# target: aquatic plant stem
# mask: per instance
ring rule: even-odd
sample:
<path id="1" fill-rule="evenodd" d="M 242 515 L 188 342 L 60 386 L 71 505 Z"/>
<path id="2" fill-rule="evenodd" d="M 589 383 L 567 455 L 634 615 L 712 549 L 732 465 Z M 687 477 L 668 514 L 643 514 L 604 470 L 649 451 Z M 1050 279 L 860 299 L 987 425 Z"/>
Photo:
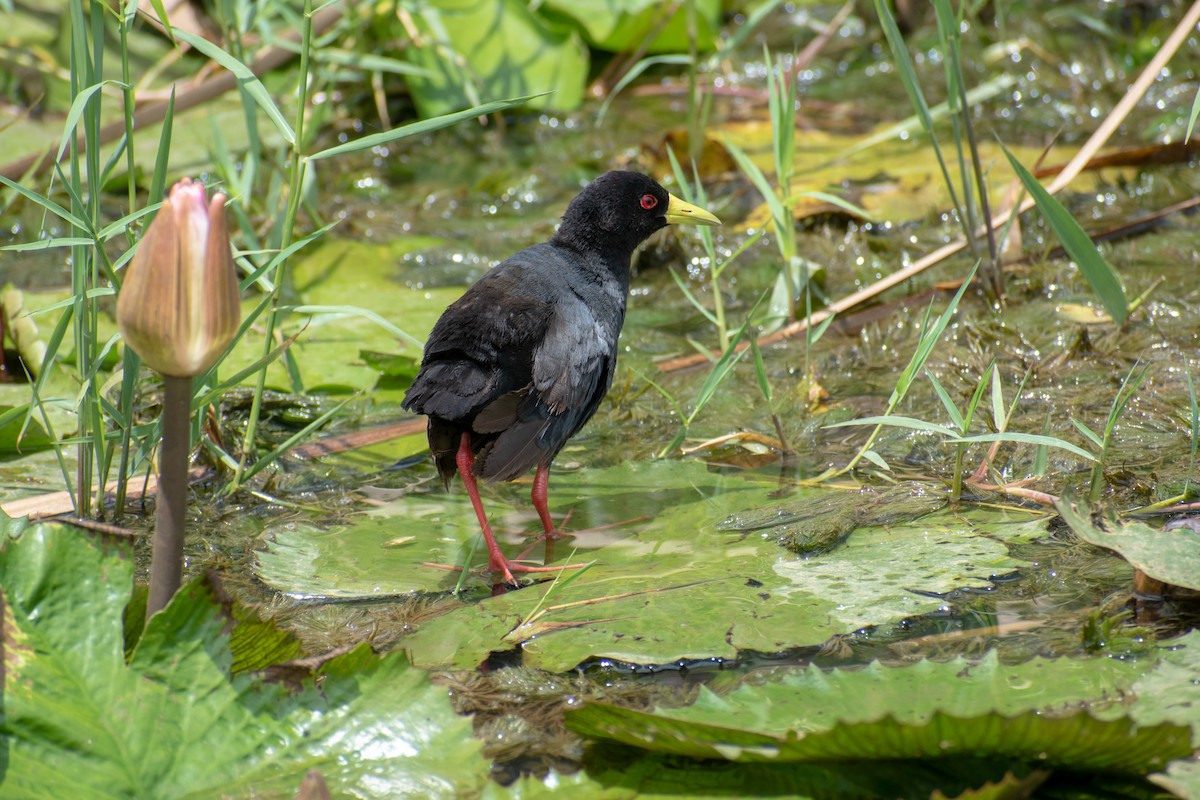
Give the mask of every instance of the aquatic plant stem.
<path id="1" fill-rule="evenodd" d="M 303 155 L 305 118 L 309 85 L 309 62 L 313 32 L 312 0 L 305 1 L 300 43 L 300 65 L 298 81 L 295 138 L 291 158 L 288 202 L 284 216 L 279 249 L 284 251 L 291 244 L 296 216 L 299 210 L 307 161 Z M 237 470 L 228 488 L 229 493 L 239 488 L 246 476 L 247 462 L 253 451 L 265 388 L 266 372 L 265 367 L 258 374 Z M 276 265 L 272 279 L 272 299 L 268 310 L 264 340 L 264 354 L 269 354 L 274 345 L 280 316 L 279 303 L 280 292 L 287 276 L 285 260 Z"/>
<path id="2" fill-rule="evenodd" d="M 163 435 L 159 458 L 157 507 L 150 575 L 150 586 L 147 610 L 148 617 L 165 607 L 181 585 L 188 481 L 189 428 L 192 391 L 192 377 L 163 376 L 164 392 L 162 415 Z"/>

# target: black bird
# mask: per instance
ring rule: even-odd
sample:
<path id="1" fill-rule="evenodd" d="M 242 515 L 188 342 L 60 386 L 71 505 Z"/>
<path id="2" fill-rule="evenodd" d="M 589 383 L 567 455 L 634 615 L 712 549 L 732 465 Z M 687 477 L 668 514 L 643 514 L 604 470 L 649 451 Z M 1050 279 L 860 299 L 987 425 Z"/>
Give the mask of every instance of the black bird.
<path id="1" fill-rule="evenodd" d="M 447 488 L 456 470 L 464 481 L 489 550 L 489 571 L 511 584 L 514 572 L 552 571 L 558 567 L 529 567 L 506 558 L 495 541 L 480 500 L 476 480 L 513 480 L 537 466 L 531 496 L 548 539 L 558 536 L 547 506 L 549 466 L 562 447 L 592 416 L 612 382 L 630 282 L 630 260 L 635 249 L 653 233 L 671 223 L 721 224 L 715 216 L 672 195 L 649 176 L 616 170 L 596 178 L 569 205 L 551 241 L 526 248 L 488 272 L 442 314 L 427 340 L 420 372 L 402 402 L 405 409 L 428 416 L 428 439 L 437 468 Z"/>

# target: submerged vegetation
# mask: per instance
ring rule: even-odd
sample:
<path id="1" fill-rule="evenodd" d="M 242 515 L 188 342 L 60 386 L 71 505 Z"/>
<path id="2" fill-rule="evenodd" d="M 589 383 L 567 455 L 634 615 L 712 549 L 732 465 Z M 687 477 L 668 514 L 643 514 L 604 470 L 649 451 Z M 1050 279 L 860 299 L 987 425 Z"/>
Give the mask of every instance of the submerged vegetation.
<path id="1" fill-rule="evenodd" d="M 1200 4 L 1115 2 L 735 3 L 695 0 L 264 3 L 63 0 L 53 10 L 0 0 L 13 27 L 0 51 L 5 153 L 0 169 L 0 438 L 5 486 L 0 553 L 0 795 L 7 797 L 1019 797 L 1199 797 L 1197 493 L 1196 308 Z M 545 564 L 588 563 L 570 574 L 525 576 L 520 590 L 501 591 L 474 568 L 485 557 L 466 497 L 443 492 L 426 452 L 423 423 L 399 409 L 433 320 L 472 280 L 522 246 L 549 238 L 556 217 L 582 184 L 611 168 L 640 169 L 727 221 L 724 228 L 659 236 L 640 252 L 616 378 L 596 417 L 556 460 L 554 522 L 575 536 L 545 545 Z M 117 326 L 137 310 L 126 291 L 173 184 L 191 176 L 225 201 L 242 306 L 232 343 L 182 383 Z M 164 607 L 146 591 L 163 430 L 191 454 L 183 587 Z M 504 550 L 542 556 L 522 485 L 484 490 Z"/>

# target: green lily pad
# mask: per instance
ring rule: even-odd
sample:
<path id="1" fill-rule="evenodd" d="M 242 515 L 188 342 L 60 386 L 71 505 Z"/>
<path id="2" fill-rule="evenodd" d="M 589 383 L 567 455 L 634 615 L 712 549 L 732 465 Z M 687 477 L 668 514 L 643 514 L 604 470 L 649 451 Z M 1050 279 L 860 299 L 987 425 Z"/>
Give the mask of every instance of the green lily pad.
<path id="1" fill-rule="evenodd" d="M 413 237 L 382 243 L 327 239 L 302 252 L 292 274 L 300 299 L 298 305 L 310 311 L 290 315 L 284 333 L 299 335 L 290 347 L 305 387 L 372 388 L 380 378 L 380 371 L 361 356 L 363 350 L 400 354 L 419 359 L 421 348 L 403 340 L 359 310 L 378 316 L 411 336 L 422 339 L 432 327 L 440 311 L 461 294 L 462 288 L 435 289 L 413 288 L 399 281 L 396 265 L 403 254 L 431 246 L 439 240 L 428 237 Z M 250 330 L 224 362 L 223 374 L 240 370 L 262 357 L 264 346 L 260 331 Z M 291 385 L 281 361 L 268 367 L 268 385 L 285 388 Z M 259 301 L 245 301 L 242 311 L 249 312 Z"/>
<path id="2" fill-rule="evenodd" d="M 689 757 L 755 763 L 853 761 L 876 759 L 925 759 L 960 756 L 992 756 L 1089 770 L 1102 769 L 1138 775 L 1162 767 L 1169 761 L 1190 754 L 1190 731 L 1168 723 L 1142 729 L 1127 718 L 1100 721 L 1082 711 L 1056 718 L 1031 711 L 1009 717 L 994 713 L 975 718 L 962 718 L 936 711 L 926 723 L 908 724 L 889 717 L 873 722 L 841 724 L 828 730 L 805 735 L 789 733 L 781 737 L 717 726 L 689 725 L 643 712 L 598 704 L 581 717 L 571 716 L 570 728 L 580 733 Z"/>
<path id="3" fill-rule="evenodd" d="M 1194 798 L 1200 795 L 1200 762 L 1193 760 L 1178 760 L 1170 763 L 1166 771 L 1149 776 L 1149 780 L 1173 793 L 1176 797 L 1187 798 Z"/>
<path id="4" fill-rule="evenodd" d="M 993 760 L 963 758 L 934 761 L 872 761 L 867 768 L 857 763 L 810 764 L 799 762 L 773 763 L 742 762 L 733 767 L 725 761 L 688 759 L 649 751 L 595 748 L 605 756 L 595 771 L 595 781 L 625 790 L 642 800 L 672 800 L 685 797 L 724 798 L 788 798 L 792 800 L 851 798 L 858 800 L 928 800 L 945 796 L 970 798 L 976 795 L 962 794 L 991 783 L 1002 783 L 1011 771 L 1020 775 L 1008 784 L 1037 786 L 1040 770 L 1022 769 Z M 986 800 L 1027 796 L 1022 794 L 981 795 Z"/>
<path id="5" fill-rule="evenodd" d="M 1099 525 L 1092 521 L 1087 507 L 1080 503 L 1061 500 L 1056 503 L 1056 507 L 1072 530 L 1084 541 L 1114 551 L 1147 575 L 1169 584 L 1200 591 L 1200 534 L 1186 528 L 1167 530 L 1153 528 L 1143 523 L 1109 518 Z"/>
<path id="6" fill-rule="evenodd" d="M 1064 713 L 1086 707 L 1095 717 L 1110 718 L 1124 714 L 1121 699 L 1150 668 L 1143 664 L 1106 658 L 1076 659 L 1036 659 L 1017 665 L 1001 664 L 994 649 L 977 661 L 960 657 L 947 662 L 923 661 L 901 668 L 888 668 L 875 661 L 861 670 L 824 670 L 813 666 L 764 685 L 744 685 L 723 696 L 702 687 L 695 703 L 689 706 L 657 712 L 680 719 L 781 733 L 791 730 L 806 732 L 827 730 L 838 724 L 871 721 L 888 714 L 907 724 L 926 724 L 937 710 L 968 718 L 994 712 L 1012 716 L 1033 709 L 1047 714 Z"/>
<path id="7" fill-rule="evenodd" d="M 909 667 L 891 668 L 875 663 L 862 670 L 824 670 L 814 667 L 769 684 L 743 686 L 723 698 L 703 689 L 696 703 L 686 708 L 640 711 L 597 703 L 568 713 L 568 726 L 580 733 L 653 750 L 695 757 L 760 762 L 909 758 L 931 758 L 954 755 L 999 757 L 1141 774 L 1191 751 L 1189 728 L 1169 722 L 1142 725 L 1132 719 L 1122 697 L 1149 665 L 1098 660 L 1036 660 L 1013 666 L 1000 664 L 994 651 L 980 661 L 923 662 Z"/>
<path id="8" fill-rule="evenodd" d="M 0 460 L 8 460 L 51 449 L 54 445 L 42 425 L 35 419 L 26 422 L 29 406 L 27 404 L 15 407 L 0 405 Z"/>
<path id="9" fill-rule="evenodd" d="M 1189 725 L 1197 732 L 1195 740 L 1200 747 L 1200 687 L 1195 679 L 1200 670 L 1200 632 L 1192 631 L 1186 635 L 1163 643 L 1164 649 L 1154 669 L 1146 674 L 1133 688 L 1137 698 L 1132 710 L 1133 717 L 1143 724 L 1155 724 L 1166 721 Z"/>
<path id="10" fill-rule="evenodd" d="M 820 643 L 835 635 L 935 611 L 945 603 L 937 594 L 964 588 L 989 586 L 991 576 L 1011 572 L 1023 564 L 1008 555 L 1004 544 L 948 513 L 922 516 L 918 522 L 857 528 L 839 550 L 806 559 L 781 549 L 771 535 L 720 530 L 718 524 L 734 512 L 769 504 L 776 485 L 763 486 L 747 475 L 721 475 L 694 461 L 662 461 L 558 474 L 552 481 L 553 511 L 572 514 L 566 527 L 576 537 L 555 543 L 551 564 L 593 563 L 578 579 L 536 583 L 522 591 L 464 604 L 401 641 L 416 665 L 473 667 L 494 651 L 521 647 L 526 664 L 560 672 L 594 657 L 643 664 L 671 663 L 682 659 L 733 658 L 742 650 L 770 652 Z M 458 582 L 458 575 L 426 565 L 430 562 L 461 566 L 477 533 L 473 512 L 457 484 L 453 492 L 411 493 L 349 525 L 320 529 L 290 524 L 265 530 L 267 544 L 255 567 L 259 578 L 275 590 L 300 596 L 369 599 L 421 591 L 448 591 Z M 527 542 L 540 557 L 543 545 L 523 532 L 541 532 L 522 486 L 490 486 L 485 501 L 502 547 L 511 555 Z M 473 573 L 465 585 L 482 593 L 491 581 Z M 803 489 L 793 499 L 819 498 L 831 490 Z M 484 563 L 483 549 L 477 548 L 474 565 Z"/>
<path id="11" fill-rule="evenodd" d="M 309 769 L 320 769 L 336 797 L 459 797 L 482 790 L 488 769 L 468 719 L 454 714 L 446 692 L 396 654 L 381 659 L 363 645 L 323 666 L 319 690 L 311 685 L 294 694 L 246 675 L 231 676 L 234 659 L 226 629 L 230 620 L 201 580 L 184 588 L 163 611 L 151 618 L 127 661 L 123 616 L 131 595 L 134 563 L 125 549 L 101 544 L 73 529 L 38 524 L 0 548 L 0 587 L 3 591 L 6 656 L 3 733 L 7 749 L 6 769 L 0 777 L 0 795 L 9 798 L 84 797 L 92 798 L 291 797 Z"/>
<path id="12" fill-rule="evenodd" d="M 577 31 L 548 23 L 521 0 L 432 0 L 417 9 L 412 17 L 423 35 L 422 46 L 408 47 L 405 58 L 428 73 L 405 78 L 422 117 L 438 116 L 486 101 L 550 92 L 529 102 L 532 107 L 572 110 L 581 103 L 590 58 L 586 46 Z"/>
<path id="13" fill-rule="evenodd" d="M 543 7 L 571 21 L 582 29 L 592 47 L 613 52 L 629 52 L 643 45 L 646 53 L 683 52 L 688 51 L 687 9 L 680 5 L 675 7 L 672 16 L 663 24 L 664 9 L 671 8 L 655 0 L 546 0 Z M 721 3 L 717 0 L 697 0 L 695 4 L 696 20 L 696 45 L 703 52 L 713 48 L 720 25 Z M 647 37 L 656 30 L 657 34 L 647 42 Z"/>

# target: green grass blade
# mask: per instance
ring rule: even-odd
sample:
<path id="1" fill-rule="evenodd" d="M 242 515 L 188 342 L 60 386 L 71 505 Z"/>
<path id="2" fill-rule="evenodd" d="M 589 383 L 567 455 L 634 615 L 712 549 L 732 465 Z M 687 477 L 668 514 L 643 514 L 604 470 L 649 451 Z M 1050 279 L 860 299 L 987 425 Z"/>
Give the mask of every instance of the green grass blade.
<path id="1" fill-rule="evenodd" d="M 68 223 L 86 232 L 91 232 L 91 226 L 82 219 L 53 201 L 19 184 L 0 174 L 0 183 L 12 189 L 24 197 Z"/>
<path id="2" fill-rule="evenodd" d="M 732 157 L 739 168 L 751 181 L 762 196 L 767 204 L 778 231 L 780 225 L 790 224 L 790 215 L 763 172 L 759 168 L 740 147 L 726 138 L 721 138 L 722 144 Z"/>
<path id="3" fill-rule="evenodd" d="M 704 306 L 691 290 L 675 268 L 671 268 L 670 273 L 673 279 L 691 305 L 711 323 L 717 325 L 718 321 L 716 316 Z"/>
<path id="4" fill-rule="evenodd" d="M 749 338 L 750 348 L 752 352 L 756 378 L 760 391 L 765 400 L 770 404 L 773 399 L 771 386 L 761 351 L 754 336 Z"/>
<path id="5" fill-rule="evenodd" d="M 174 29 L 169 20 L 166 9 L 162 0 L 150 0 L 151 5 L 155 12 L 158 19 L 163 25 L 168 36 L 174 41 L 175 36 Z M 136 6 L 136 2 L 130 4 Z"/>
<path id="6" fill-rule="evenodd" d="M 0 251 L 27 252 L 63 247 L 88 246 L 94 243 L 91 238 L 73 237 L 56 237 L 30 242 L 0 246 Z"/>
<path id="7" fill-rule="evenodd" d="M 1098 448 L 1103 449 L 1103 439 L 1086 424 L 1072 417 L 1070 421 L 1075 428 L 1079 431 Z"/>
<path id="8" fill-rule="evenodd" d="M 720 52 L 724 55 L 733 53 L 749 36 L 784 0 L 769 0 L 754 9 L 742 24 L 735 27 L 730 37 L 722 44 Z"/>
<path id="9" fill-rule="evenodd" d="M 1016 432 L 1002 432 L 955 438 L 949 441 L 956 443 L 1012 442 L 1051 447 L 1065 450 L 1093 462 L 1097 460 L 1096 456 L 1075 445 L 1056 437 Z"/>
<path id="10" fill-rule="evenodd" d="M 307 161 L 314 161 L 368 149 L 400 139 L 419 135 L 454 125 L 460 122 L 518 106 L 547 93 L 540 93 L 506 100 L 489 102 L 456 112 L 419 121 L 384 132 L 367 136 L 320 151 L 307 157 Z"/>
<path id="11" fill-rule="evenodd" d="M 879 467 L 885 471 L 890 473 L 892 470 L 890 466 L 878 452 L 872 449 L 868 449 L 863 452 L 863 458 Z"/>
<path id="12" fill-rule="evenodd" d="M 175 36 L 234 74 L 240 84 L 266 114 L 287 143 L 293 146 L 296 142 L 296 134 L 262 83 L 249 67 L 214 44 L 201 37 L 179 28 L 174 28 Z"/>
<path id="13" fill-rule="evenodd" d="M 956 293 L 942 313 L 932 325 L 926 325 L 912 357 L 900 376 L 889 400 L 889 410 L 893 409 L 903 398 L 930 356 L 934 347 L 950 321 L 967 289 L 971 283 L 979 267 L 977 260 Z"/>
<path id="14" fill-rule="evenodd" d="M 687 65 L 691 63 L 690 55 L 682 54 L 669 54 L 644 58 L 635 63 L 620 79 L 609 92 L 597 111 L 596 120 L 597 125 L 601 125 L 612 102 L 621 92 L 625 88 L 649 68 L 658 65 Z"/>
<path id="15" fill-rule="evenodd" d="M 968 404 L 965 416 L 965 426 L 961 429 L 962 435 L 966 435 L 973 420 L 979 405 L 982 401 L 985 390 L 989 383 L 989 378 L 997 372 L 996 365 L 994 359 L 989 365 L 984 374 L 977 383 L 976 387 L 971 399 Z"/>
<path id="16" fill-rule="evenodd" d="M 743 338 L 749 333 L 752 322 L 758 309 L 767 296 L 764 292 L 759 298 L 731 339 L 730 343 L 714 364 L 699 392 L 692 411 L 686 418 L 683 430 L 687 428 L 713 396 L 721 383 L 749 348 L 739 350 L 738 346 Z"/>
<path id="17" fill-rule="evenodd" d="M 285 453 L 298 443 L 324 424 L 356 397 L 350 397 L 325 412 L 282 442 L 271 451 L 242 472 L 241 479 L 244 482 L 263 469 L 274 463 Z"/>
<path id="18" fill-rule="evenodd" d="M 1193 131 L 1198 118 L 1200 118 L 1200 89 L 1198 89 L 1191 108 L 1189 120 L 1185 136 L 1185 143 L 1190 142 Z"/>
<path id="19" fill-rule="evenodd" d="M 719 386 L 748 349 L 738 350 L 738 345 L 744 336 L 748 322 L 738 329 L 730 344 L 714 364 L 699 392 L 692 411 L 686 418 L 689 425 L 712 398 Z"/>
<path id="20" fill-rule="evenodd" d="M 953 205 L 965 225 L 966 218 L 935 134 L 933 116 L 926 100 L 910 54 L 886 0 L 875 0 L 876 11 L 893 56 L 898 75 L 914 109 L 916 116 L 929 139 Z M 947 107 L 952 109 L 956 99 L 947 102 Z"/>
<path id="21" fill-rule="evenodd" d="M 404 331 L 377 313 L 360 307 L 350 306 L 299 305 L 301 306 L 285 306 L 282 310 L 299 314 L 322 315 L 327 319 L 336 319 L 350 317 L 360 317 L 371 321 L 383 328 L 397 338 L 419 349 L 424 348 L 424 343 L 419 339 Z M 313 324 L 320 324 L 315 319 Z"/>
<path id="22" fill-rule="evenodd" d="M 952 399 L 933 373 L 926 369 L 925 372 L 927 377 L 934 387 L 935 391 L 954 424 L 955 428 L 962 433 L 966 433 L 966 423 L 963 416 L 957 408 Z"/>
<path id="23" fill-rule="evenodd" d="M 50 305 L 26 312 L 24 314 L 32 317 L 37 316 L 68 307 L 73 307 L 75 301 L 75 297 L 69 297 Z M 86 299 L 90 300 L 101 297 L 111 296 L 115 294 L 115 290 L 110 287 L 101 287 L 88 290 L 85 294 Z"/>
<path id="24" fill-rule="evenodd" d="M 999 370 L 993 370 L 991 377 L 991 395 L 993 420 L 995 427 L 998 431 L 1003 431 L 1006 427 L 1006 416 L 1002 385 Z"/>
<path id="25" fill-rule="evenodd" d="M 878 221 L 876 217 L 864 208 L 833 193 L 817 190 L 805 190 L 794 194 L 787 199 L 786 203 L 791 206 L 797 200 L 804 197 L 816 199 L 842 209 L 852 216 L 869 221 Z"/>
<path id="26" fill-rule="evenodd" d="M 1048 463 L 1049 459 L 1048 452 L 1049 448 L 1045 445 L 1039 445 L 1036 452 L 1033 470 L 1034 475 L 1040 477 L 1044 476 L 1048 468 Z M 1048 412 L 1043 420 L 1042 433 L 1043 436 L 1048 436 L 1050 428 L 1051 416 Z"/>
<path id="27" fill-rule="evenodd" d="M 94 94 L 99 91 L 108 83 L 125 89 L 125 84 L 115 80 L 107 80 L 96 83 L 81 90 L 74 98 L 65 120 L 59 146 L 56 155 L 56 162 L 62 160 L 63 156 L 89 101 Z"/>
<path id="28" fill-rule="evenodd" d="M 1147 376 L 1149 364 L 1135 363 L 1125 378 L 1111 407 L 1105 429 L 1104 440 L 1108 441 L 1118 419 L 1123 413 L 1126 406 Z"/>
<path id="29" fill-rule="evenodd" d="M 959 436 L 957 432 L 949 428 L 927 421 L 900 415 L 879 415 L 825 425 L 824 428 L 833 428 L 869 425 L 884 425 L 938 434 L 950 438 L 955 438 Z"/>
<path id="30" fill-rule="evenodd" d="M 274 254 L 270 261 L 242 278 L 240 282 L 240 287 L 243 292 L 252 285 L 260 281 L 268 273 L 281 263 L 314 241 L 318 240 L 328 231 L 340 224 L 340 220 L 335 220 L 304 237 L 295 241 L 286 248 Z M 270 291 L 270 286 L 263 286 L 264 291 Z"/>
<path id="31" fill-rule="evenodd" d="M 148 196 L 148 202 L 157 203 L 161 201 L 165 193 L 165 184 L 170 151 L 175 103 L 175 89 L 173 85 L 161 130 Z"/>
<path id="32" fill-rule="evenodd" d="M 1076 262 L 1111 317 L 1118 324 L 1122 324 L 1128 316 L 1128 303 L 1125 292 L 1117 275 L 1100 253 L 1091 239 L 1072 216 L 1005 147 L 1005 154 L 1015 172 L 1071 258 Z"/>
<path id="33" fill-rule="evenodd" d="M 159 209 L 163 203 L 157 202 L 146 206 L 115 221 L 104 227 L 98 232 L 97 237 L 100 241 L 105 242 L 124 232 L 129 225 L 138 219 Z"/>

